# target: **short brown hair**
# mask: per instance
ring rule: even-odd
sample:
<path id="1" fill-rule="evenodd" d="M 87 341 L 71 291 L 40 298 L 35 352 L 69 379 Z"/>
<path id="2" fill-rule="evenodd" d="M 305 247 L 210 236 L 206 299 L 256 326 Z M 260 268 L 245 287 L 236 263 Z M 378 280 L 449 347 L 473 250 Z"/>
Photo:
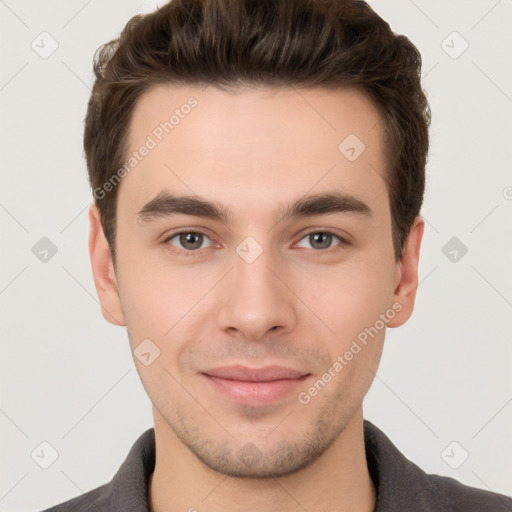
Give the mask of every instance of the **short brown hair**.
<path id="1" fill-rule="evenodd" d="M 84 145 L 90 182 L 101 216 L 103 229 L 115 263 L 115 229 L 117 186 L 107 193 L 97 194 L 125 162 L 129 124 L 138 98 L 152 86 L 159 84 L 213 85 L 222 88 L 246 85 L 338 89 L 354 88 L 368 95 L 382 115 L 389 168 L 387 183 L 391 214 L 394 252 L 397 260 L 401 258 L 404 242 L 422 205 L 425 186 L 425 171 L 429 142 L 430 109 L 421 84 L 421 54 L 408 38 L 393 33 L 389 25 L 362 0 L 172 0 L 152 13 L 132 17 L 118 38 L 100 46 L 94 56 L 95 81 L 85 120 Z"/>

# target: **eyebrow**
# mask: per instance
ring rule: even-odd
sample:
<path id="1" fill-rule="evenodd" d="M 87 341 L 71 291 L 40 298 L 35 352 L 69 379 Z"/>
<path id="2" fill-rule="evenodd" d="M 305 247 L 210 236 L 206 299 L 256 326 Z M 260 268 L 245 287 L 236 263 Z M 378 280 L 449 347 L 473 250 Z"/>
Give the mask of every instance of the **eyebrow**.
<path id="1" fill-rule="evenodd" d="M 171 194 L 163 190 L 153 199 L 143 206 L 137 215 L 139 221 L 143 223 L 180 214 L 201 217 L 219 221 L 228 224 L 233 223 L 233 215 L 227 209 L 215 202 L 209 201 L 196 196 Z M 336 213 L 356 214 L 372 217 L 372 210 L 366 203 L 349 194 L 334 192 L 300 197 L 297 201 L 290 205 L 281 206 L 277 216 L 280 221 L 317 215 Z"/>

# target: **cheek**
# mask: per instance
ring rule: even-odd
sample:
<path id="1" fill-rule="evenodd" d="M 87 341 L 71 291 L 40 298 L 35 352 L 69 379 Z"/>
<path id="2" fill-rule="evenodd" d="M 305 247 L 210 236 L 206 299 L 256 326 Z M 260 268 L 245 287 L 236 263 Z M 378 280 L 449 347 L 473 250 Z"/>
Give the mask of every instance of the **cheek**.
<path id="1" fill-rule="evenodd" d="M 392 297 L 392 284 L 393 272 L 392 265 L 387 265 L 380 261 L 365 261 L 361 259 L 337 267 L 321 268 L 309 272 L 308 279 L 298 278 L 298 294 L 335 333 L 336 339 L 346 341 L 358 335 L 360 331 L 374 324 L 379 318 L 389 308 Z M 316 284 L 313 288 L 310 283 Z"/>
<path id="2" fill-rule="evenodd" d="M 209 273 L 206 266 L 184 267 L 173 266 L 162 261 L 160 248 L 152 252 L 137 250 L 125 250 L 123 257 L 118 263 L 120 280 L 120 296 L 125 314 L 131 321 L 133 325 L 139 328 L 152 326 L 159 329 L 160 336 L 184 316 L 215 282 L 211 267 Z"/>
<path id="3" fill-rule="evenodd" d="M 215 273 L 205 267 L 194 271 L 174 268 L 153 263 L 145 261 L 119 267 L 120 283 L 120 298 L 123 309 L 132 352 L 146 339 L 153 341 L 160 350 L 157 367 L 161 364 L 170 370 L 174 368 L 177 360 L 191 338 L 196 339 L 201 332 L 201 326 L 205 324 L 198 319 L 198 315 L 205 314 L 212 318 L 212 313 L 208 306 L 208 291 L 213 288 L 218 279 Z"/>

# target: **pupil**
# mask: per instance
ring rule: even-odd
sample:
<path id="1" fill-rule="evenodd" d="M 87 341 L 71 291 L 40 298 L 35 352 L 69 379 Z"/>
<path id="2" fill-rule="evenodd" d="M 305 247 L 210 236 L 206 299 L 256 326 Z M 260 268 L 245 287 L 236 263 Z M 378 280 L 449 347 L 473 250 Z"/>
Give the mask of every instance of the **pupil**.
<path id="1" fill-rule="evenodd" d="M 197 233 L 184 233 L 186 234 L 181 234 L 180 241 L 181 244 L 185 247 L 191 248 L 192 249 L 196 249 L 200 247 L 202 245 L 201 234 Z M 194 243 L 194 239 L 195 237 L 196 241 Z"/>
<path id="2" fill-rule="evenodd" d="M 328 248 L 330 244 L 331 240 L 331 235 L 327 233 L 317 233 L 313 235 L 314 240 L 314 244 L 318 244 L 323 248 Z M 322 239 L 323 237 L 323 241 L 322 243 Z"/>

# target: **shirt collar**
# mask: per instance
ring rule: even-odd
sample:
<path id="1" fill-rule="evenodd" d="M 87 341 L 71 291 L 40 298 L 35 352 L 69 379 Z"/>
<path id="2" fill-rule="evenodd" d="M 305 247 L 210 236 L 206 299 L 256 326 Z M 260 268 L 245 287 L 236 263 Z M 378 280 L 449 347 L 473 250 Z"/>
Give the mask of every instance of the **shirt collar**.
<path id="1" fill-rule="evenodd" d="M 444 504 L 439 501 L 438 494 L 427 474 L 404 456 L 385 434 L 368 420 L 364 420 L 364 431 L 365 447 L 368 469 L 376 489 L 377 498 L 374 512 L 384 512 L 392 510 L 403 510 L 423 512 L 437 512 L 445 509 Z"/>
<path id="2" fill-rule="evenodd" d="M 364 420 L 364 434 L 366 457 L 370 475 L 375 485 L 377 497 L 375 512 L 383 512 L 391 510 L 417 510 L 423 512 L 433 512 L 442 509 L 442 504 L 436 498 L 436 493 L 426 473 L 406 458 L 393 444 L 385 434 L 368 420 Z M 149 512 L 148 496 L 149 482 L 155 466 L 155 441 L 154 428 L 150 428 L 141 435 L 132 447 L 127 457 L 110 483 L 106 487 L 106 499 L 110 506 L 109 510 L 122 510 L 126 512 Z"/>

